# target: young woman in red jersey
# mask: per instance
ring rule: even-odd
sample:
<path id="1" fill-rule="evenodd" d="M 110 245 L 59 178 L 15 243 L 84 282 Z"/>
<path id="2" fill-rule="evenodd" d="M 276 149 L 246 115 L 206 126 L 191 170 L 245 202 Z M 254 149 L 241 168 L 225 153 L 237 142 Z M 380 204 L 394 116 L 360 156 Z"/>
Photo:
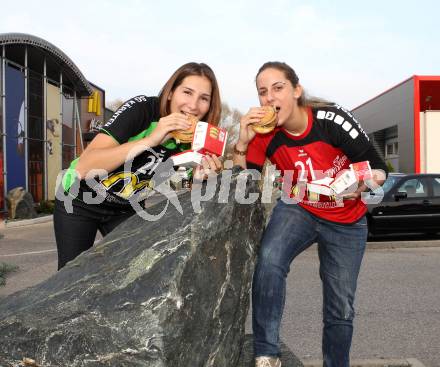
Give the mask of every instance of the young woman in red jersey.
<path id="1" fill-rule="evenodd" d="M 292 185 L 288 194 L 294 201 L 279 200 L 274 209 L 270 220 L 263 236 L 254 277 L 252 294 L 254 346 L 257 367 L 280 367 L 279 331 L 285 300 L 286 278 L 294 258 L 317 241 L 320 263 L 320 275 L 323 286 L 323 330 L 322 347 L 324 367 L 348 367 L 353 328 L 354 311 L 353 307 L 358 276 L 367 238 L 366 205 L 361 201 L 360 194 L 368 187 L 361 182 L 356 191 L 339 198 L 310 192 L 306 189 L 307 183 L 325 177 L 334 177 L 349 168 L 350 163 L 369 161 L 373 174 L 372 182 L 381 185 L 385 177 L 386 166 L 373 147 L 364 131 L 350 112 L 336 104 L 306 97 L 295 71 L 287 64 L 280 62 L 268 62 L 261 67 L 256 78 L 256 85 L 261 106 L 273 106 L 278 112 L 278 120 L 276 128 L 268 134 L 256 134 L 252 128 L 252 123 L 258 123 L 264 114 L 262 107 L 251 108 L 241 120 L 239 137 L 234 150 L 234 163 L 246 168 L 261 169 L 267 157 L 287 177 L 292 178 Z"/>

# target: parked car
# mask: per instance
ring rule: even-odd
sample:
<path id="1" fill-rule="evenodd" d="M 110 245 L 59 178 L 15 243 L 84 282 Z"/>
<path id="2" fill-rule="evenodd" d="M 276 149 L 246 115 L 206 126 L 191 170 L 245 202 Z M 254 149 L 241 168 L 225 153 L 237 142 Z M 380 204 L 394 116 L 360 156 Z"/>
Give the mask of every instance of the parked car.
<path id="1" fill-rule="evenodd" d="M 440 174 L 404 174 L 390 173 L 387 179 L 382 187 L 383 191 L 377 190 L 371 192 L 372 198 L 381 199 L 379 203 L 373 204 L 368 204 L 368 210 L 367 217 L 370 236 L 375 235 L 393 233 L 409 233 L 407 232 L 434 234 L 440 232 Z"/>

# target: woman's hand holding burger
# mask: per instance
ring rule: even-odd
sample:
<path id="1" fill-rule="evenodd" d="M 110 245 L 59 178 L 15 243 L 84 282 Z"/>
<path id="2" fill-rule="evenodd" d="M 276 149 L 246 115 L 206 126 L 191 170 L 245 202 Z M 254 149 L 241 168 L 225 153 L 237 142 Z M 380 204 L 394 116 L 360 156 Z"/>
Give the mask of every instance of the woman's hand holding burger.
<path id="1" fill-rule="evenodd" d="M 171 132 L 171 136 L 175 139 L 178 144 L 181 143 L 192 143 L 194 134 L 195 132 L 196 126 L 199 120 L 196 116 L 189 114 L 187 115 L 186 116 L 187 120 L 190 125 L 190 127 L 186 129 L 181 130 L 183 129 L 174 130 Z"/>
<path id="2" fill-rule="evenodd" d="M 252 124 L 259 122 L 265 113 L 261 108 L 257 107 L 249 108 L 249 111 L 241 118 L 240 123 L 240 127 L 239 138 L 237 142 L 237 148 L 242 148 L 242 150 L 246 150 L 248 145 L 253 139 L 257 133 L 252 129 Z"/>
<path id="3" fill-rule="evenodd" d="M 177 130 L 184 130 L 191 129 L 192 125 L 188 118 L 185 114 L 179 113 L 173 113 L 169 115 L 161 118 L 158 122 L 157 126 L 151 134 L 145 138 L 149 146 L 153 147 L 157 146 L 161 144 L 165 141 L 171 138 L 171 132 Z"/>
<path id="4" fill-rule="evenodd" d="M 235 147 L 239 150 L 247 150 L 247 146 L 257 133 L 262 134 L 268 133 L 274 129 L 277 123 L 277 117 L 276 110 L 271 106 L 265 106 L 261 107 L 254 107 L 249 110 L 247 114 L 242 117 L 240 123 L 240 132 L 238 141 Z"/>

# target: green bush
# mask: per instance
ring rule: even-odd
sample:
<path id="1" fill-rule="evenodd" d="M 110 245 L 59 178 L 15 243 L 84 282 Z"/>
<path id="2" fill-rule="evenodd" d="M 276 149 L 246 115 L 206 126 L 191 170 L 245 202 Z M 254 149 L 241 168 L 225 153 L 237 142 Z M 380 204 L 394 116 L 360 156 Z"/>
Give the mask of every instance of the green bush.
<path id="1" fill-rule="evenodd" d="M 389 172 L 395 172 L 395 168 L 394 167 L 390 161 L 386 161 L 387 168 Z"/>
<path id="2" fill-rule="evenodd" d="M 18 270 L 18 266 L 1 262 L 0 265 L 0 286 L 4 286 L 6 283 L 6 277 L 8 273 L 14 272 Z"/>
<path id="3" fill-rule="evenodd" d="M 53 214 L 54 208 L 54 201 L 48 200 L 43 200 L 41 201 L 40 201 L 36 209 L 38 213 L 49 214 Z"/>

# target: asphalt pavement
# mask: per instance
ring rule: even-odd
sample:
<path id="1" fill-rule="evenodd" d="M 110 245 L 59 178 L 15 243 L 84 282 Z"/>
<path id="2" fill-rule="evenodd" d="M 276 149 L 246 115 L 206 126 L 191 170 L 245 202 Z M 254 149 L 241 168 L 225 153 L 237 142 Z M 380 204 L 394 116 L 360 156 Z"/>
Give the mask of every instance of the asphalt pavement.
<path id="1" fill-rule="evenodd" d="M 359 279 L 356 306 L 355 328 L 351 356 L 356 359 L 384 358 L 389 359 L 416 358 L 426 366 L 440 367 L 440 247 L 400 248 L 394 244 L 395 248 L 371 249 L 366 251 Z M 305 361 L 321 358 L 321 336 L 322 320 L 321 313 L 322 301 L 317 252 L 312 250 L 305 252 L 295 259 L 288 278 L 286 303 L 281 334 L 283 340 L 295 354 Z"/>
<path id="2" fill-rule="evenodd" d="M 355 325 L 352 352 L 352 359 L 363 361 L 374 359 L 380 361 L 390 360 L 417 359 L 428 367 L 440 367 L 440 237 L 427 238 L 419 236 L 401 236 L 380 238 L 368 244 L 359 279 Z M 281 333 L 281 337 L 291 350 L 309 366 L 316 365 L 314 361 L 321 359 L 321 289 L 318 270 L 319 266 L 316 247 L 313 247 L 296 258 L 288 278 L 288 286 L 286 304 Z M 0 228 L 0 261 L 18 265 L 20 269 L 8 277 L 6 286 L 0 288 L 0 299 L 16 291 L 42 282 L 56 272 L 56 247 L 51 220 L 48 222 L 24 226 Z M 248 318 L 246 328 L 250 332 L 250 318 Z M 368 365 L 360 363 L 360 367 Z"/>

